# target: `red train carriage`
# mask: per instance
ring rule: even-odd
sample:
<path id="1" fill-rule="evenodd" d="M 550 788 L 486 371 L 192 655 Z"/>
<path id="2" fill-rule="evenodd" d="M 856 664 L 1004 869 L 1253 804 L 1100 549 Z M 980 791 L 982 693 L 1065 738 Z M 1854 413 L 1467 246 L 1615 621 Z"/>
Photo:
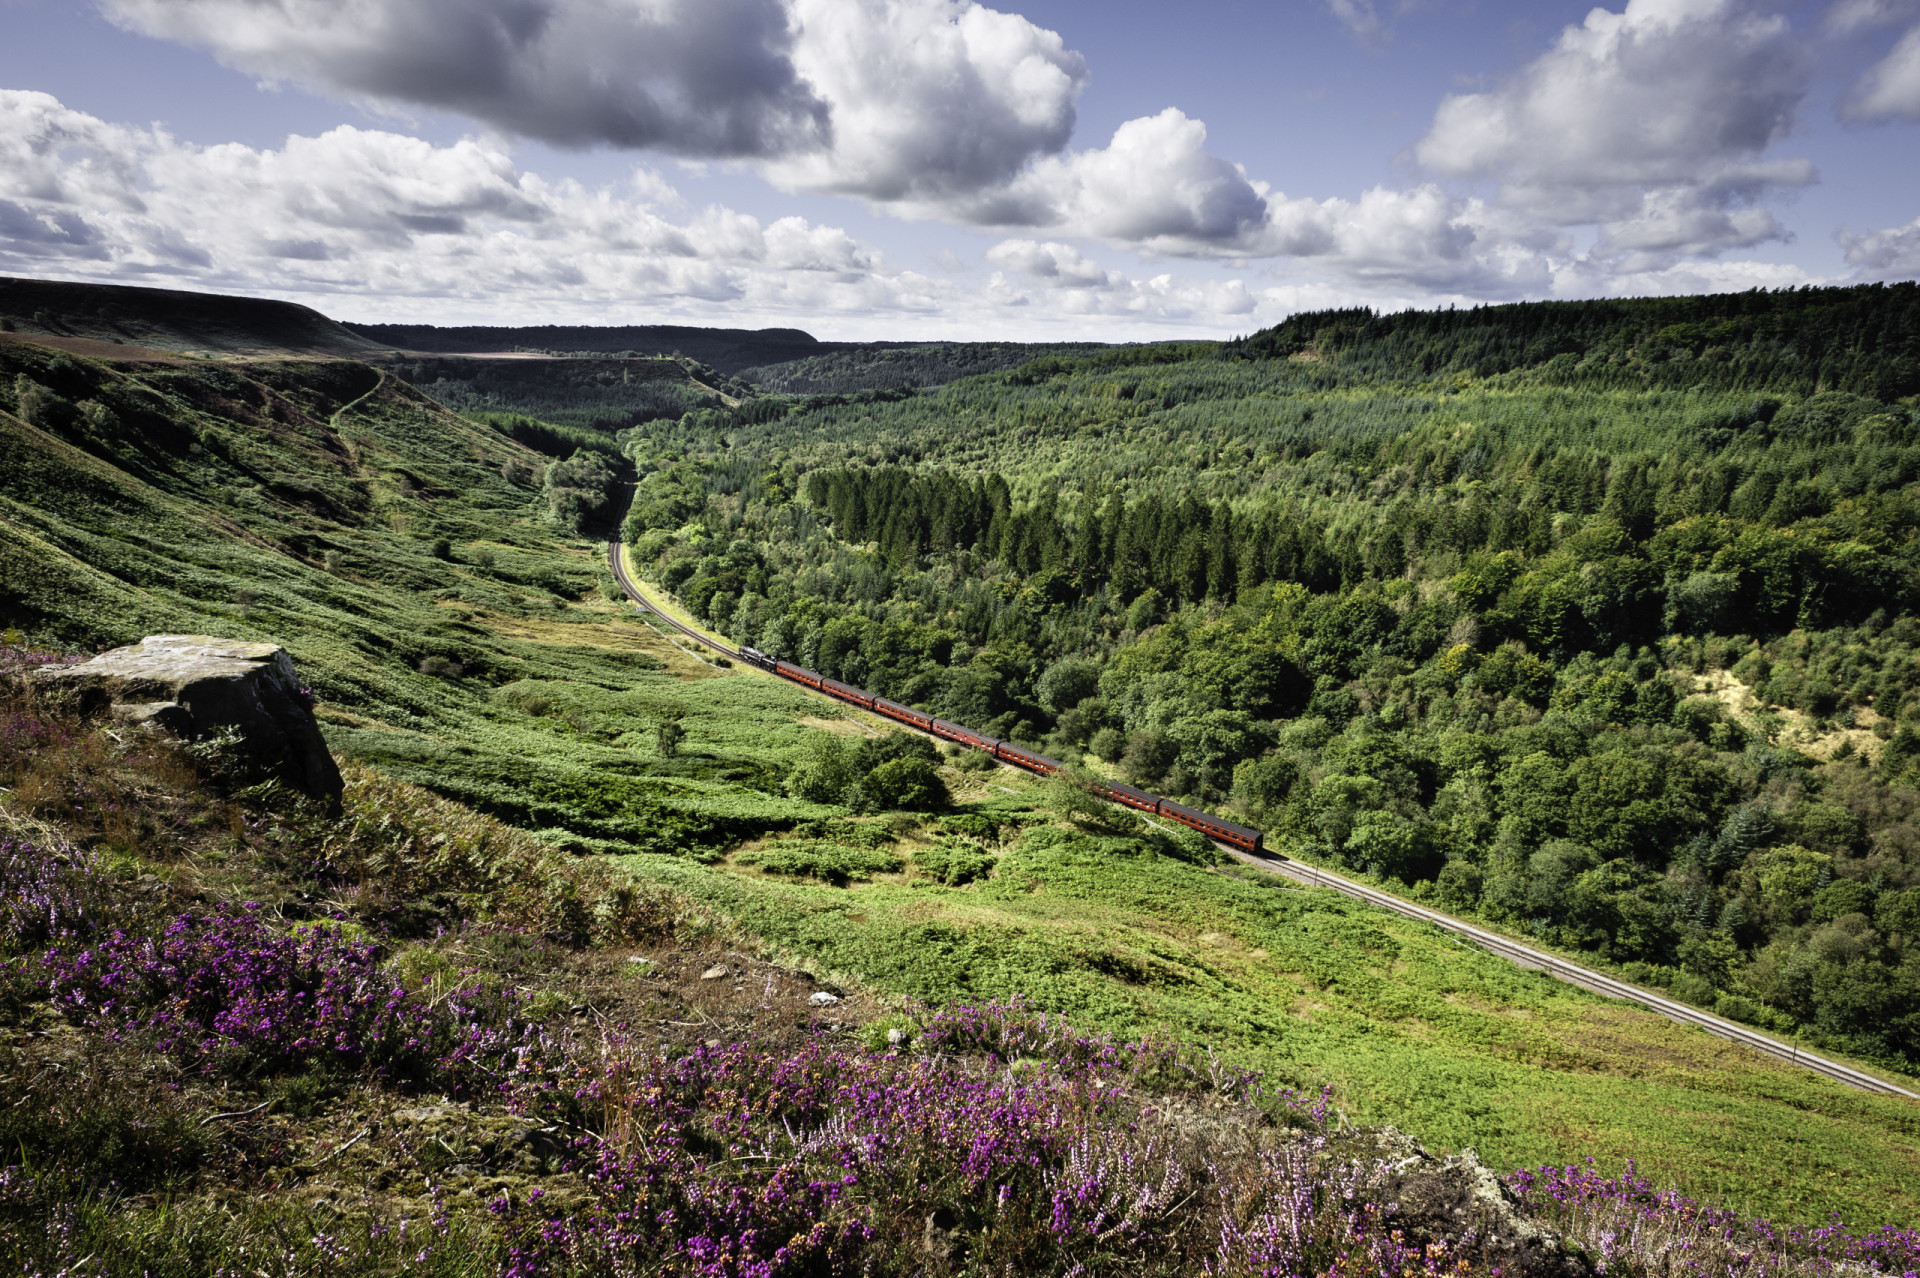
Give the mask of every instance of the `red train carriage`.
<path id="1" fill-rule="evenodd" d="M 934 722 L 932 716 L 912 708 L 884 698 L 874 697 L 872 707 L 875 712 L 905 723 L 924 731 L 932 731 Z"/>
<path id="2" fill-rule="evenodd" d="M 1158 801 L 1156 797 L 1134 788 L 1117 782 L 1096 782 L 1094 788 L 1096 793 L 1114 802 L 1133 809 L 1150 813 L 1157 812 Z"/>
<path id="3" fill-rule="evenodd" d="M 1059 762 L 1008 742 L 997 742 L 993 752 L 1000 759 L 1043 776 L 1049 776 L 1060 770 L 1062 766 Z"/>
<path id="4" fill-rule="evenodd" d="M 1158 799 L 1157 811 L 1159 815 L 1195 829 L 1208 836 L 1253 853 L 1262 852 L 1262 837 L 1260 831 L 1226 822 L 1207 814 L 1166 799 Z"/>
<path id="5" fill-rule="evenodd" d="M 777 660 L 752 647 L 742 646 L 737 653 L 740 660 L 789 680 L 951 742 L 985 752 L 1000 760 L 1044 777 L 1061 771 L 1062 763 L 1015 744 L 987 736 L 908 706 L 823 676 L 805 668 Z M 1094 793 L 1112 802 L 1188 826 L 1213 839 L 1258 855 L 1264 849 L 1261 831 L 1241 826 L 1118 782 L 1096 781 L 1091 786 Z"/>

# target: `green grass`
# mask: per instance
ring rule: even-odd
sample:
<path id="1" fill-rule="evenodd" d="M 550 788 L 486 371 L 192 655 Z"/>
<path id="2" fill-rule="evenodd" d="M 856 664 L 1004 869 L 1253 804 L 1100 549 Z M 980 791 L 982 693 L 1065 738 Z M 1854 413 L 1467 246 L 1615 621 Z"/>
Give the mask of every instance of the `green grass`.
<path id="1" fill-rule="evenodd" d="M 855 880 L 870 880 L 874 875 L 897 873 L 905 867 L 905 861 L 889 853 L 818 841 L 780 841 L 768 847 L 743 853 L 734 859 L 739 863 L 756 867 L 771 875 L 809 878 L 841 886 Z"/>
<path id="2" fill-rule="evenodd" d="M 604 596 L 600 550 L 548 522 L 534 486 L 501 478 L 502 465 L 539 462 L 519 445 L 355 364 L 114 365 L 0 347 L 0 622 L 44 640 L 99 647 L 166 630 L 282 642 L 316 690 L 334 750 L 576 849 L 622 854 L 619 863 L 810 964 L 930 1001 L 1021 995 L 1094 1026 L 1191 1038 L 1298 1085 L 1332 1084 L 1352 1120 L 1396 1122 L 1435 1145 L 1473 1145 L 1494 1164 L 1594 1156 L 1777 1218 L 1809 1220 L 1837 1208 L 1856 1225 L 1920 1217 L 1920 1105 L 1851 1092 L 1650 1016 L 1514 969 L 1422 925 L 1378 913 L 1331 894 L 1296 891 L 1150 852 L 1137 840 L 1019 833 L 1031 787 L 1019 774 L 997 770 L 969 791 L 991 799 L 896 849 L 870 824 L 785 799 L 779 782 L 831 705 L 775 680 L 700 664 Z M 909 875 L 845 887 L 701 864 L 752 838 L 797 825 L 797 839 L 913 860 Z M 118 426 L 31 425 L 5 411 L 14 374 L 113 409 Z M 687 730 L 676 758 L 661 756 L 653 729 L 671 715 Z M 427 658 L 460 664 L 458 678 L 421 673 Z M 984 866 L 999 853 L 991 879 L 947 887 Z"/>
<path id="3" fill-rule="evenodd" d="M 549 519 L 528 471 L 544 460 L 491 428 L 446 411 L 391 377 L 345 362 L 262 362 L 214 367 L 100 363 L 15 345 L 0 350 L 0 629 L 17 626 L 36 639 L 99 648 L 158 632 L 204 633 L 284 644 L 321 701 L 322 724 L 334 749 L 577 849 L 715 854 L 741 840 L 827 811 L 784 798 L 784 775 L 811 731 L 796 721 L 821 707 L 800 690 L 769 680 L 725 676 L 685 656 L 599 589 L 611 583 L 597 545 L 567 534 Z M 104 403 L 116 420 L 104 430 L 71 411 L 32 424 L 5 411 L 15 376 L 26 376 L 67 400 Z M 653 732 L 663 717 L 677 717 L 687 733 L 676 758 L 661 756 Z"/>
<path id="4" fill-rule="evenodd" d="M 1601 999 L 1468 947 L 1430 926 L 1370 909 L 1331 892 L 1299 890 L 1250 869 L 1201 867 L 1152 852 L 1141 840 L 1040 827 L 1027 832 L 1001 857 L 993 880 L 956 890 L 922 880 L 832 888 L 641 856 L 620 863 L 736 921 L 794 959 L 929 1003 L 1014 996 L 1124 1035 L 1159 1031 L 1201 1043 L 1292 1086 L 1334 1085 L 1337 1102 L 1354 1123 L 1394 1123 L 1441 1147 L 1473 1146 L 1494 1166 L 1592 1157 L 1613 1168 L 1632 1158 L 1653 1178 L 1781 1220 L 1817 1221 L 1837 1209 L 1851 1225 L 1910 1220 L 1920 1213 L 1920 1105 L 1852 1091 L 1626 1005 Z"/>

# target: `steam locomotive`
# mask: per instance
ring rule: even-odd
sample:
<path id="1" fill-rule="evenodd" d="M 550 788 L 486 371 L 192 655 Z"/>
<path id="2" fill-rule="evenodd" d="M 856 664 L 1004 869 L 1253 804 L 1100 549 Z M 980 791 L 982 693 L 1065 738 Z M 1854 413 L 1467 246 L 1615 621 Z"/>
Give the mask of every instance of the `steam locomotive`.
<path id="1" fill-rule="evenodd" d="M 988 754 L 996 759 L 1041 776 L 1051 776 L 1064 766 L 1058 761 L 1009 742 L 980 734 L 961 726 L 772 657 L 752 647 L 742 646 L 738 651 L 739 660 L 819 692 L 947 740 Z M 1120 783 L 1096 780 L 1090 788 L 1099 796 L 1129 808 L 1188 826 L 1215 840 L 1257 855 L 1263 851 L 1261 831 L 1227 822 L 1191 808 Z"/>

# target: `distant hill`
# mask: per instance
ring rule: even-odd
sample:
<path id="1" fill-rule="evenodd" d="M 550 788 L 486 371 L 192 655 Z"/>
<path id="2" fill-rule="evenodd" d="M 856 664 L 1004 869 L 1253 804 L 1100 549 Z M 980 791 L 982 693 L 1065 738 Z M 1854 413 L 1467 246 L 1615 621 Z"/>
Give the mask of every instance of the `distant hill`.
<path id="1" fill-rule="evenodd" d="M 807 358 L 742 370 L 737 376 L 765 391 L 800 395 L 845 394 L 859 391 L 933 387 L 963 378 L 1008 370 L 1041 357 L 1076 358 L 1094 355 L 1110 348 L 1098 343 L 939 342 L 922 344 L 870 343 L 829 350 L 825 343 Z"/>
<path id="2" fill-rule="evenodd" d="M 387 350 L 380 343 L 361 336 L 306 306 L 274 300 L 150 288 L 0 277 L 0 329 L 61 343 L 88 341 L 181 353 L 371 357 Z"/>
<path id="3" fill-rule="evenodd" d="M 543 326 L 521 327 L 476 326 L 444 327 L 425 325 L 345 323 L 344 327 L 368 340 L 413 352 L 448 354 L 525 351 L 615 353 L 629 352 L 641 355 L 682 354 L 727 374 L 758 365 L 780 363 L 870 344 L 821 342 L 803 330 L 780 328 L 756 330 L 657 325 L 639 326 Z"/>
<path id="4" fill-rule="evenodd" d="M 530 351 L 581 354 L 681 355 L 771 392 L 807 395 L 936 386 L 965 377 L 1004 370 L 1044 355 L 1082 356 L 1107 348 L 1099 343 L 824 342 L 801 330 L 784 328 L 754 330 L 676 326 L 624 326 L 460 327 L 347 323 L 345 327 L 362 336 L 416 354 L 467 354 Z"/>
<path id="5" fill-rule="evenodd" d="M 1889 402 L 1920 391 L 1920 284 L 1904 283 L 1692 296 L 1518 303 L 1482 307 L 1378 314 L 1365 307 L 1298 313 L 1281 324 L 1221 347 L 1223 360 L 1296 360 L 1343 384 L 1385 381 L 1415 382 L 1464 374 L 1480 377 L 1531 371 L 1563 384 L 1587 386 L 1751 387 L 1801 395 L 1836 389 Z"/>

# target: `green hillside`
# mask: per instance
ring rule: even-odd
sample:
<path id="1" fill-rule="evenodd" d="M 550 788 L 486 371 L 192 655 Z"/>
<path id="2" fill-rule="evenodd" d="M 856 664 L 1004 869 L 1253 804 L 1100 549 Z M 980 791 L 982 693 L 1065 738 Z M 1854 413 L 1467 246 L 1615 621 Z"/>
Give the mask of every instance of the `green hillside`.
<path id="1" fill-rule="evenodd" d="M 148 288 L 0 277 L 0 331 L 67 341 L 93 342 L 199 354 L 256 356 L 278 354 L 366 358 L 386 352 L 387 346 L 361 336 L 305 306 L 266 299 Z"/>
<path id="2" fill-rule="evenodd" d="M 17 343 L 0 346 L 0 624 L 35 642 L 97 647 L 164 630 L 283 642 L 317 693 L 335 751 L 666 888 L 710 929 L 887 997 L 941 1002 L 1018 994 L 1087 1028 L 1173 1034 L 1296 1086 L 1332 1085 L 1341 1112 L 1506 1162 L 1594 1158 L 1785 1220 L 1901 1221 L 1920 1207 L 1920 1109 L 1838 1086 L 1505 965 L 1425 927 L 1221 865 L 1197 842 L 1066 805 L 1022 776 L 935 753 L 764 675 L 698 661 L 616 604 L 592 534 L 625 506 L 632 465 L 635 563 L 717 628 L 850 679 L 1264 823 L 1277 844 L 1365 869 L 1505 925 L 1888 1064 L 1906 1060 L 1900 1003 L 1876 1003 L 1885 1033 L 1821 1019 L 1839 979 L 1907 998 L 1903 747 L 1910 403 L 1850 391 L 1564 384 L 1560 372 L 1439 369 L 1419 382 L 1346 374 L 1331 345 L 1304 359 L 1192 343 L 1052 357 L 929 392 L 748 400 L 622 430 L 625 458 L 582 447 L 565 424 L 463 418 L 388 371 L 347 361 L 114 361 Z M 1824 679 L 1835 699 L 1804 709 L 1776 698 Z M 1815 991 L 1810 1012 L 1759 984 Z M 1689 679 L 1754 698 L 1695 696 Z M 1709 528 L 1705 552 L 1671 530 Z"/>
<path id="3" fill-rule="evenodd" d="M 728 635 L 827 673 L 1265 827 L 1275 847 L 1341 864 L 1756 1024 L 1911 1071 L 1920 1066 L 1920 683 L 1915 682 L 1920 576 L 1920 288 L 1902 286 L 1685 299 L 1526 305 L 1381 317 L 1358 311 L 1307 315 L 1238 343 L 1119 349 L 1080 359 L 1051 358 L 921 395 L 707 414 L 642 430 L 644 475 L 628 534 L 653 577 Z"/>

